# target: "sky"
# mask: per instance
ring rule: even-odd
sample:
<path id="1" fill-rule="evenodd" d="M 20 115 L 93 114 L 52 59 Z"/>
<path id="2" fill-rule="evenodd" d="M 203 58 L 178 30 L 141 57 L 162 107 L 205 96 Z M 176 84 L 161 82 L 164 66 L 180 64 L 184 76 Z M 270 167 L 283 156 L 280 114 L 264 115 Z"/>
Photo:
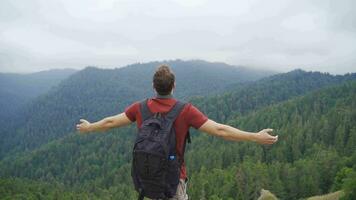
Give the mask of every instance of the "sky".
<path id="1" fill-rule="evenodd" d="M 355 0 L 258 0 L 152 0 L 36 0 L 0 0 L 0 72 L 31 72 L 56 68 L 70 68 L 81 69 L 87 66 L 96 66 L 104 68 L 112 68 L 121 67 L 132 63 L 180 59 L 186 60 L 199 59 L 216 62 L 224 62 L 232 65 L 274 70 L 284 72 L 299 68 L 309 71 L 319 71 L 340 74 L 356 71 L 356 4 Z"/>

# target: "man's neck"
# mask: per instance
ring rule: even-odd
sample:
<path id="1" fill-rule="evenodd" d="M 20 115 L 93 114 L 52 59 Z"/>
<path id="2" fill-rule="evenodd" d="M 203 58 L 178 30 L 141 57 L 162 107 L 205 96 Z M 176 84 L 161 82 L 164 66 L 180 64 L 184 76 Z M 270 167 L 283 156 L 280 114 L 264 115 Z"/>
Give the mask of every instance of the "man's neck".
<path id="1" fill-rule="evenodd" d="M 161 95 L 157 93 L 156 96 L 156 98 L 163 98 L 164 99 L 173 98 L 173 95 L 171 94 L 165 95 Z"/>

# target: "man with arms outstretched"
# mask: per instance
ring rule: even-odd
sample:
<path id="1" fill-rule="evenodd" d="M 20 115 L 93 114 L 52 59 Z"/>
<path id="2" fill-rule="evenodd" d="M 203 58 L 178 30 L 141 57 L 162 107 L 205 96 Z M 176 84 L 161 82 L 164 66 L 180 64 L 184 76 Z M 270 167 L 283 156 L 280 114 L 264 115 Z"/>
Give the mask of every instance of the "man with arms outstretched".
<path id="1" fill-rule="evenodd" d="M 190 103 L 187 103 L 174 121 L 174 126 L 176 133 L 176 151 L 178 157 L 182 158 L 183 162 L 180 169 L 180 181 L 175 196 L 170 199 L 181 200 L 185 200 L 189 198 L 186 192 L 186 184 L 187 178 L 186 169 L 183 157 L 186 139 L 189 128 L 192 127 L 202 132 L 228 140 L 237 141 L 249 141 L 256 142 L 260 144 L 272 144 L 278 141 L 278 136 L 273 136 L 269 134 L 273 129 L 264 129 L 257 133 L 243 131 L 225 124 L 221 124 L 211 120 Z M 147 106 L 152 113 L 168 113 L 177 101 L 172 95 L 175 88 L 175 77 L 168 65 L 161 65 L 156 71 L 153 77 L 153 87 L 156 93 L 156 97 L 148 99 Z M 82 133 L 98 131 L 105 131 L 109 129 L 128 125 L 136 121 L 137 123 L 137 127 L 140 128 L 142 121 L 142 115 L 140 112 L 140 102 L 136 102 L 126 108 L 124 112 L 114 116 L 107 117 L 95 123 L 91 123 L 83 119 L 79 119 L 81 123 L 76 126 L 77 130 Z"/>

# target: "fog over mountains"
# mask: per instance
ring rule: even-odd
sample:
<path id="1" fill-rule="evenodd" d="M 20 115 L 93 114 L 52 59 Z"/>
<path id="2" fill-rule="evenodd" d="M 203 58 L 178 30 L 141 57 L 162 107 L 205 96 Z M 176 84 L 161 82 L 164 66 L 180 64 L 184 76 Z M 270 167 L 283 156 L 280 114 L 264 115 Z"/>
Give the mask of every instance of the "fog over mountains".
<path id="1" fill-rule="evenodd" d="M 32 100 L 40 95 L 47 93 L 52 87 L 57 85 L 63 80 L 67 78 L 78 70 L 72 69 L 53 69 L 55 70 L 50 70 L 27 74 L 5 73 L 0 73 L 0 124 L 8 124 L 8 118 L 16 116 L 19 111 L 24 106 Z"/>

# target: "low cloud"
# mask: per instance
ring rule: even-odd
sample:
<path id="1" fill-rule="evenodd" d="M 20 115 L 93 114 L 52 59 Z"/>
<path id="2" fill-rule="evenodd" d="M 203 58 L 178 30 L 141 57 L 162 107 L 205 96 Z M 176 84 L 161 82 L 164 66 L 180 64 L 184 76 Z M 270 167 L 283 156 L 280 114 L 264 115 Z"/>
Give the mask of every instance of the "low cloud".
<path id="1" fill-rule="evenodd" d="M 46 1 L 42 0 L 2 0 L 0 4 L 0 71 L 25 72 L 64 67 L 82 68 L 88 65 L 96 65 L 100 67 L 119 67 L 135 62 L 145 62 L 154 60 L 181 59 L 200 59 L 225 62 L 230 64 L 285 71 L 297 68 L 330 72 L 339 74 L 356 71 L 356 15 L 352 9 L 356 7 L 355 1 L 349 0 L 334 1 L 330 0 L 303 0 L 299 1 L 285 0 L 266 1 L 260 0 L 244 1 L 240 0 L 222 1 L 189 0 L 185 1 L 170 1 L 162 0 L 150 1 L 110 0 L 106 1 L 82 0 L 75 1 L 63 0 Z"/>

